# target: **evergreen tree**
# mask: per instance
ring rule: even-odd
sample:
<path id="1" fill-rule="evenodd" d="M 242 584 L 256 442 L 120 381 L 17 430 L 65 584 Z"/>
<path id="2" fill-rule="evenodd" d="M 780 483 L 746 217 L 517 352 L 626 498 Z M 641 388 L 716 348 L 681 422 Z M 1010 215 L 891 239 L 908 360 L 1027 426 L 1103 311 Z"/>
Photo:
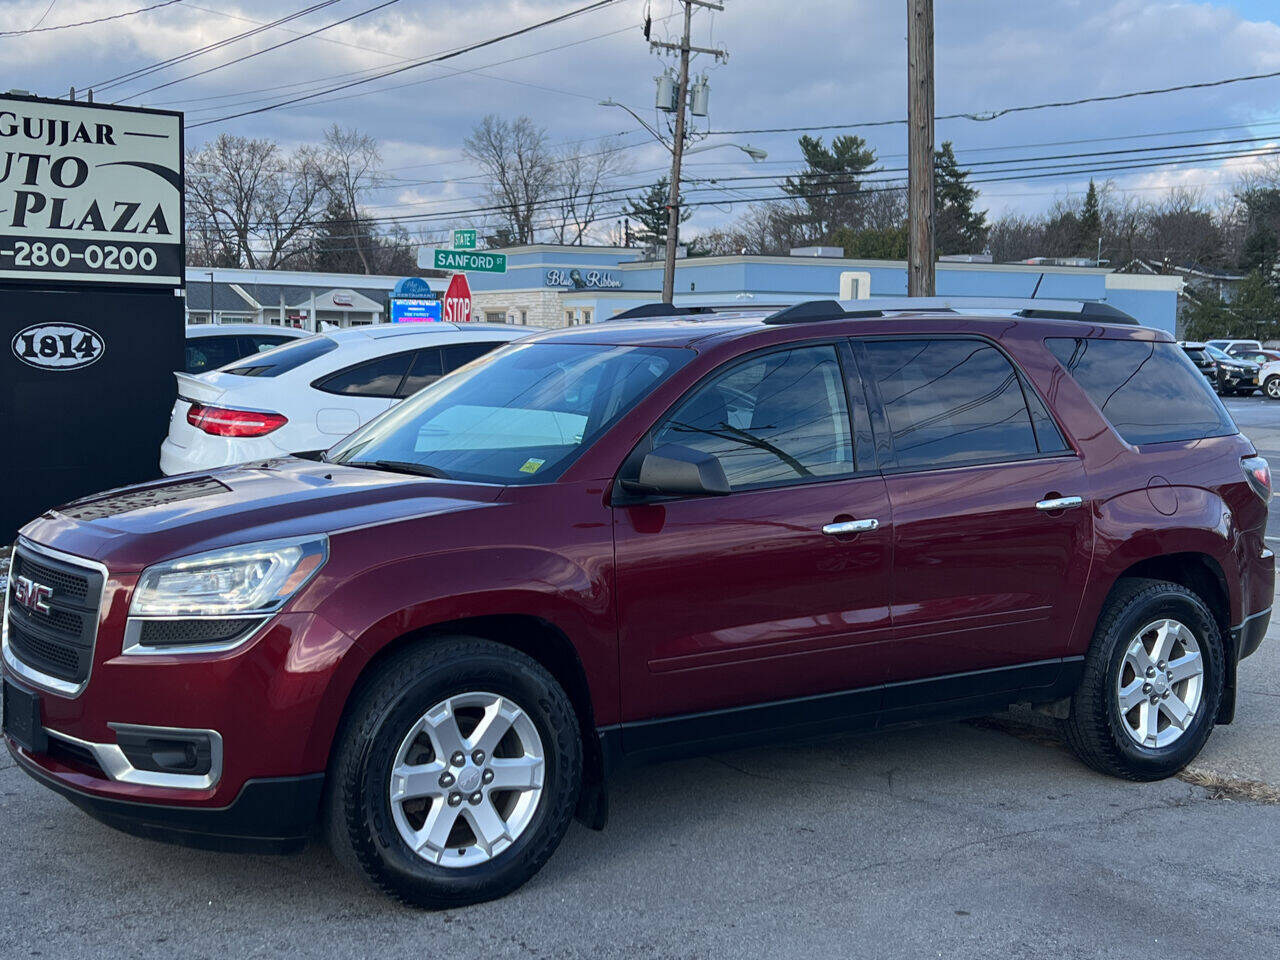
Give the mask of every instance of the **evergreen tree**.
<path id="1" fill-rule="evenodd" d="M 802 231 L 809 241 L 819 243 L 833 242 L 836 231 L 843 227 L 862 227 L 860 187 L 860 178 L 876 161 L 875 151 L 860 137 L 849 135 L 833 137 L 830 148 L 825 146 L 821 137 L 816 138 L 806 135 L 799 138 L 799 145 L 807 167 L 796 176 L 786 178 L 782 185 L 783 191 L 794 198 L 801 211 Z"/>
<path id="2" fill-rule="evenodd" d="M 1097 255 L 1099 238 L 1102 230 L 1102 220 L 1099 196 L 1094 182 L 1091 177 L 1079 219 L 1079 238 L 1078 251 L 1081 256 L 1093 257 Z"/>
<path id="3" fill-rule="evenodd" d="M 623 212 L 626 217 L 636 222 L 637 228 L 634 232 L 634 237 L 642 243 L 665 243 L 669 217 L 667 206 L 669 200 L 670 182 L 669 177 L 664 176 L 638 196 L 627 199 L 627 207 Z M 683 207 L 684 196 L 680 194 L 679 201 L 681 205 L 680 222 L 686 222 L 692 215 L 693 211 Z"/>
<path id="4" fill-rule="evenodd" d="M 935 155 L 935 248 L 939 255 L 981 252 L 987 236 L 986 211 L 974 211 L 974 203 L 978 196 L 978 190 L 967 183 L 969 172 L 959 167 L 950 141 L 945 141 Z"/>
<path id="5" fill-rule="evenodd" d="M 877 229 L 871 228 L 860 230 L 845 228 L 838 229 L 833 238 L 836 244 L 842 247 L 846 258 L 859 259 L 906 260 L 908 255 L 908 235 L 906 223 L 899 226 Z"/>
<path id="6" fill-rule="evenodd" d="M 1259 271 L 1270 276 L 1276 262 L 1277 254 L 1280 250 L 1276 235 L 1266 223 L 1259 223 L 1248 233 L 1242 247 L 1239 264 L 1240 269 L 1247 271 Z"/>

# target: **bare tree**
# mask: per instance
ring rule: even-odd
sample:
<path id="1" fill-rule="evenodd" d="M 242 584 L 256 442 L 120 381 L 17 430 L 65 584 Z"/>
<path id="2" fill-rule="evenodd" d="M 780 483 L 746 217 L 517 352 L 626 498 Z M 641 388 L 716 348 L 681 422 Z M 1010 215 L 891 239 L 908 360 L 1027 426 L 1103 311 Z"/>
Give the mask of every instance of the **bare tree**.
<path id="1" fill-rule="evenodd" d="M 186 181 L 187 225 L 191 261 L 213 265 L 276 269 L 299 257 L 305 250 L 306 233 L 314 219 L 322 194 L 323 180 L 313 151 L 303 148 L 290 155 L 282 154 L 275 142 L 223 134 L 196 151 L 188 152 Z"/>
<path id="2" fill-rule="evenodd" d="M 366 223 L 362 208 L 365 195 L 377 176 L 381 160 L 375 141 L 369 136 L 352 129 L 344 129 L 335 124 L 326 131 L 321 149 L 326 178 L 325 189 L 328 195 L 330 209 L 343 211 L 349 230 L 349 240 L 365 274 L 372 273 L 371 263 L 374 254 L 371 248 L 371 231 Z"/>
<path id="3" fill-rule="evenodd" d="M 556 168 L 552 183 L 555 196 L 556 221 L 550 228 L 554 241 L 561 244 L 580 245 L 587 238 L 592 227 L 603 215 L 603 208 L 607 203 L 612 209 L 616 198 L 605 193 L 608 182 L 631 171 L 631 163 L 614 139 L 605 138 L 592 147 L 584 150 L 582 145 L 573 145 L 562 151 L 555 161 Z"/>
<path id="4" fill-rule="evenodd" d="M 489 181 L 488 189 L 495 205 L 500 207 L 495 235 L 509 238 L 510 243 L 527 244 L 535 242 L 538 225 L 537 217 L 544 202 L 554 195 L 557 174 L 555 158 L 549 150 L 545 131 L 524 115 L 510 122 L 491 114 L 484 117 L 464 143 L 464 155 L 479 165 Z"/>

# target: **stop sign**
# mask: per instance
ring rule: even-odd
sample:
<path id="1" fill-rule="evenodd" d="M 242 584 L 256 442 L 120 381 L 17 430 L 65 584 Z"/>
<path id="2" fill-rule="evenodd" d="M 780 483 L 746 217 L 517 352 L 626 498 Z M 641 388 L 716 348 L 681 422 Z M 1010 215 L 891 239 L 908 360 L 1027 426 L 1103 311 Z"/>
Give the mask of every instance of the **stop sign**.
<path id="1" fill-rule="evenodd" d="M 472 308 L 472 296 L 465 274 L 459 273 L 452 276 L 444 298 L 442 319 L 446 322 L 466 322 L 471 320 Z"/>

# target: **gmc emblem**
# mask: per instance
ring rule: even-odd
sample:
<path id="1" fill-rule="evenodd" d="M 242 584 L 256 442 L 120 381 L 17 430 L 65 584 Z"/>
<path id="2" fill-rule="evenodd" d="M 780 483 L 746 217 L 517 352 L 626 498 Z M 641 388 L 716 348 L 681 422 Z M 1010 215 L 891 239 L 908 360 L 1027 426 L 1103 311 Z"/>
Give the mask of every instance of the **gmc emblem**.
<path id="1" fill-rule="evenodd" d="M 52 595 L 53 591 L 51 587 L 36 582 L 26 577 L 18 576 L 15 578 L 14 597 L 17 603 L 29 610 L 46 615 L 50 613 L 50 607 L 47 601 Z"/>

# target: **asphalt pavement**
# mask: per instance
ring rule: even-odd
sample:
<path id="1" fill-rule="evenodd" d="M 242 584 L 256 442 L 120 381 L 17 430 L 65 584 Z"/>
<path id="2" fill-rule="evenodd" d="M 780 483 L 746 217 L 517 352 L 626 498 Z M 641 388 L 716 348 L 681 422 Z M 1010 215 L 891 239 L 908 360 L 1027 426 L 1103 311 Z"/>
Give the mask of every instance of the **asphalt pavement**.
<path id="1" fill-rule="evenodd" d="M 1145 785 L 1122 782 L 1087 771 L 1037 718 L 1014 714 L 986 720 L 747 750 L 633 770 L 614 779 L 611 824 L 600 834 L 575 825 L 547 867 L 526 887 L 502 901 L 436 914 L 394 905 L 340 868 L 319 844 L 289 858 L 206 853 L 135 839 L 101 826 L 0 758 L 0 957 L 483 957 L 1126 958 L 1256 958 L 1280 956 L 1280 860 L 1280 630 L 1273 630 L 1258 654 L 1241 665 L 1238 722 L 1217 730 L 1186 778 Z M 1227 401 L 1238 422 L 1263 453 L 1280 465 L 1280 405 L 1258 398 Z"/>

